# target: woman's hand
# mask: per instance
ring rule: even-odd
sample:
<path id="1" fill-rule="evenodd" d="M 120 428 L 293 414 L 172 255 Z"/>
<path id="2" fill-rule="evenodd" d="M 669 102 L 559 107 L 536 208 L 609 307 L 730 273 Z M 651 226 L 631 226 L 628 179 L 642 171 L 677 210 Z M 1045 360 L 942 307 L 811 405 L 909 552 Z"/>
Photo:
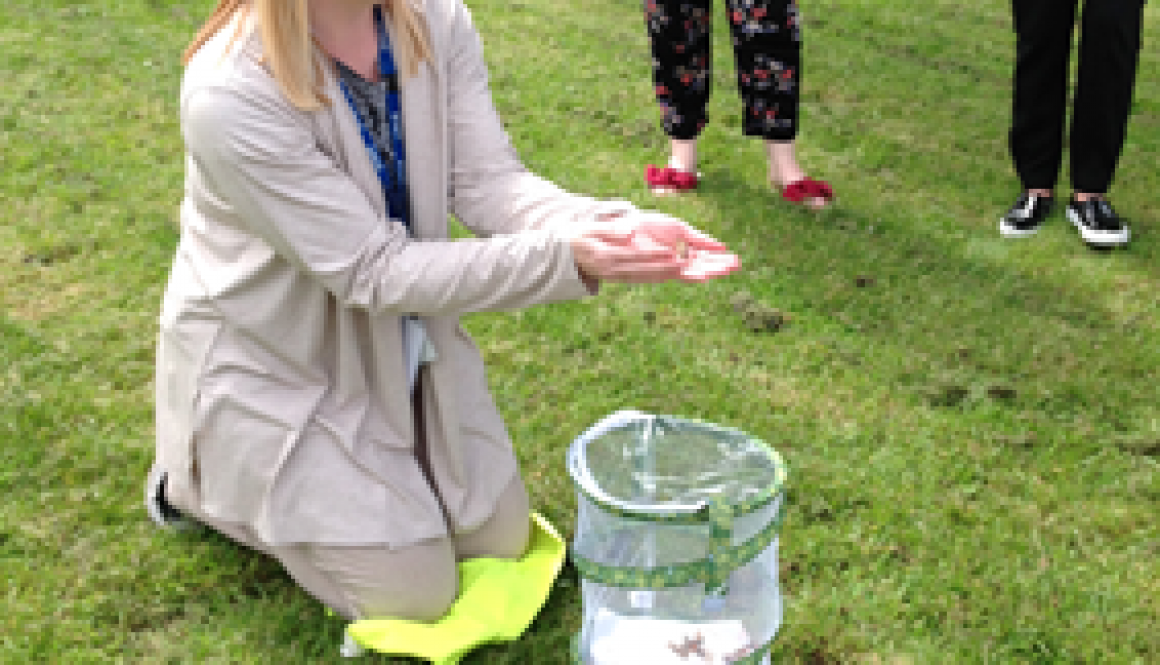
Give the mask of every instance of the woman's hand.
<path id="1" fill-rule="evenodd" d="M 695 282 L 729 274 L 740 266 L 739 258 L 727 250 L 725 245 L 675 218 L 659 213 L 636 212 L 605 222 L 598 222 L 578 228 L 570 240 L 578 268 L 585 279 L 637 283 L 655 283 L 673 280 Z"/>
<path id="2" fill-rule="evenodd" d="M 722 243 L 680 220 L 661 213 L 639 212 L 628 219 L 637 221 L 632 242 L 637 245 L 650 246 L 660 245 L 670 247 L 683 262 L 678 278 L 684 281 L 701 281 L 729 274 L 740 267 L 740 259 Z"/>

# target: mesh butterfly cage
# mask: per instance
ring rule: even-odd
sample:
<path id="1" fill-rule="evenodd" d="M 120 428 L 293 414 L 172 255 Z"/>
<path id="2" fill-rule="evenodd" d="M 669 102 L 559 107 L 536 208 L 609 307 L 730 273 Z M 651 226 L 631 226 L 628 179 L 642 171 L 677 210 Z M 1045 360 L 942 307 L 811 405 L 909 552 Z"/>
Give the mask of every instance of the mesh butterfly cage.
<path id="1" fill-rule="evenodd" d="M 769 650 L 782 620 L 777 551 L 787 469 L 780 455 L 765 443 L 741 431 L 694 420 L 622 410 L 607 417 L 579 436 L 568 449 L 568 469 L 577 491 L 578 514 L 571 556 L 582 581 L 583 622 L 572 648 L 574 663 L 585 665 L 659 665 L 694 662 L 748 665 L 769 662 Z"/>

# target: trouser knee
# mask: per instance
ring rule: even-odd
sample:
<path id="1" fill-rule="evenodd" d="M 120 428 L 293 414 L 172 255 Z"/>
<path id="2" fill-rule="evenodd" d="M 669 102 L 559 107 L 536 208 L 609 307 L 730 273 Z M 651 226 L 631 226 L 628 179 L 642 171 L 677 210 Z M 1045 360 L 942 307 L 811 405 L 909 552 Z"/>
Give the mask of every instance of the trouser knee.
<path id="1" fill-rule="evenodd" d="M 393 549 L 386 546 L 339 546 L 305 545 L 276 549 L 275 555 L 297 583 L 313 596 L 347 619 L 398 618 L 421 621 L 434 620 L 444 616 L 458 595 L 458 571 L 451 539 L 441 538 Z"/>
<path id="2" fill-rule="evenodd" d="M 458 593 L 457 569 L 452 565 L 439 573 L 430 575 L 422 582 L 415 582 L 403 591 L 393 584 L 348 590 L 357 618 L 401 618 L 418 621 L 435 621 L 446 615 L 456 600 Z"/>

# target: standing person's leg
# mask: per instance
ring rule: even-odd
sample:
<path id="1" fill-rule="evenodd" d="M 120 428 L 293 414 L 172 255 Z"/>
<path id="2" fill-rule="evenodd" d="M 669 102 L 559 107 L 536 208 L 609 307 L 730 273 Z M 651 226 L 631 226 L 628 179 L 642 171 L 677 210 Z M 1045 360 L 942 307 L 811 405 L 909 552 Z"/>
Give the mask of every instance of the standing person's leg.
<path id="1" fill-rule="evenodd" d="M 1144 2 L 1140 0 L 1087 0 L 1082 11 L 1078 72 L 1070 139 L 1070 157 L 1072 184 L 1076 193 L 1105 194 L 1111 184 L 1124 142 L 1132 101 L 1140 52 Z"/>
<path id="2" fill-rule="evenodd" d="M 797 4 L 791 0 L 727 0 L 737 72 L 738 86 L 743 105 L 743 135 L 764 138 L 769 165 L 769 180 L 789 201 L 809 203 L 813 207 L 823 207 L 832 195 L 828 184 L 808 178 L 796 159 L 795 139 L 798 133 L 801 77 L 801 27 Z"/>
<path id="3" fill-rule="evenodd" d="M 1124 143 L 1131 107 L 1141 44 L 1144 0 L 1090 0 L 1085 2 L 1082 13 L 1078 73 L 1070 140 L 1070 160 L 1073 192 L 1066 214 L 1085 242 L 1094 247 L 1118 246 L 1128 242 L 1131 232 L 1107 201 L 1105 195 L 1112 181 Z"/>
<path id="4" fill-rule="evenodd" d="M 1016 52 L 1011 129 L 1009 133 L 1009 146 L 1017 173 L 1025 189 L 1050 192 L 1054 187 L 1061 162 L 1068 84 L 1068 72 L 1077 0 L 1013 0 L 1013 15 L 1016 38 Z"/>
<path id="5" fill-rule="evenodd" d="M 1036 232 L 1053 207 L 1053 192 L 1061 163 L 1067 99 L 1069 65 L 1077 0 L 1013 0 L 1012 11 L 1016 42 L 1016 53 L 1013 79 L 1012 120 L 1008 138 L 1009 150 L 1023 190 L 1016 202 L 1000 222 L 1001 234 L 1012 237 L 1031 235 Z"/>
<path id="6" fill-rule="evenodd" d="M 650 165 L 646 170 L 646 179 L 654 193 L 667 193 L 695 188 L 697 180 L 697 138 L 707 122 L 707 106 L 711 85 L 711 0 L 644 0 L 644 9 L 651 50 L 654 88 L 661 115 L 661 124 L 670 141 L 670 157 L 668 166 L 661 168 Z"/>

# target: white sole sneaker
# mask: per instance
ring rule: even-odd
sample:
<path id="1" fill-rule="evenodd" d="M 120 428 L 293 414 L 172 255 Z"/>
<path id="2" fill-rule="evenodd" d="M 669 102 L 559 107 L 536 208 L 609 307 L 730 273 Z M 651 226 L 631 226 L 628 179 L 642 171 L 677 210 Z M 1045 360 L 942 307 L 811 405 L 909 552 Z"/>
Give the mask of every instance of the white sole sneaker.
<path id="1" fill-rule="evenodd" d="M 1079 232 L 1084 242 L 1091 246 L 1098 247 L 1115 247 L 1127 244 L 1130 239 L 1130 230 L 1126 227 L 1116 231 L 1101 231 L 1091 229 L 1085 225 L 1080 215 L 1069 206 L 1066 211 L 1068 219 Z"/>
<path id="2" fill-rule="evenodd" d="M 1002 237 L 1013 238 L 1023 238 L 1035 235 L 1051 214 L 1054 207 L 1054 198 L 1050 196 L 1043 196 L 1025 191 L 1019 195 L 1009 211 L 999 219 L 999 230 Z"/>
<path id="3" fill-rule="evenodd" d="M 999 224 L 999 230 L 1002 237 L 1015 238 L 1029 237 L 1034 235 L 1039 231 L 1038 227 L 1027 229 L 1020 229 L 1009 225 L 1007 218 L 1001 218 Z"/>

